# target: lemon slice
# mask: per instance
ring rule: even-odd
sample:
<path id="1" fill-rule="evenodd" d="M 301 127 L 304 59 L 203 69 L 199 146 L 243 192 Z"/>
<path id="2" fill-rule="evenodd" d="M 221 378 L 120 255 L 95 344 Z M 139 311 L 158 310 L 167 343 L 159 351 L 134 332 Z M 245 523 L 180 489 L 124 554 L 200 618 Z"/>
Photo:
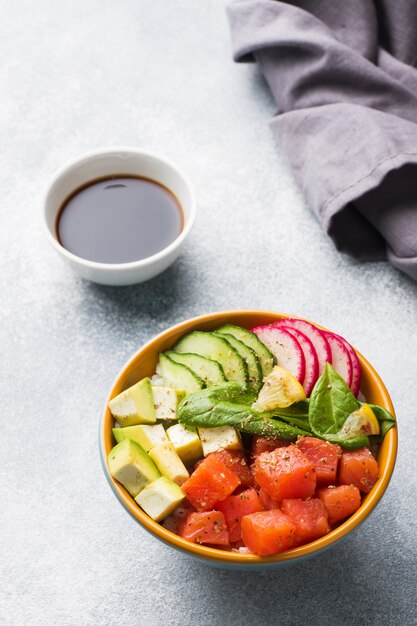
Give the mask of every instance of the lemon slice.
<path id="1" fill-rule="evenodd" d="M 361 408 L 349 415 L 338 434 L 340 438 L 346 439 L 362 435 L 376 435 L 380 434 L 380 428 L 379 423 L 374 413 L 368 404 L 364 404 Z"/>
<path id="2" fill-rule="evenodd" d="M 252 407 L 257 410 L 272 410 L 276 408 L 284 408 L 289 406 L 296 402 L 306 399 L 305 391 L 299 381 L 289 372 L 280 366 L 275 366 L 271 372 L 264 380 L 264 384 L 259 393 L 257 400 L 253 403 Z"/>

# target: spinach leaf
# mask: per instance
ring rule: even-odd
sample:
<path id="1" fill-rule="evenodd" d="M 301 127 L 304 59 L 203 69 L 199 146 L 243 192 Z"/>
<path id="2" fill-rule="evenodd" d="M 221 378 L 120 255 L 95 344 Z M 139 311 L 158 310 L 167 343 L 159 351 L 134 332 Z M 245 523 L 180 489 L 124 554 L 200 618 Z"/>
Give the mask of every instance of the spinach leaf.
<path id="1" fill-rule="evenodd" d="M 310 436 L 314 435 L 313 434 L 310 427 L 308 416 L 291 417 L 291 416 L 279 414 L 274 411 L 271 415 L 272 417 L 302 429 L 309 432 Z"/>
<path id="2" fill-rule="evenodd" d="M 327 439 L 327 435 L 334 435 L 339 432 L 348 416 L 359 408 L 360 404 L 357 400 L 347 384 L 329 363 L 327 363 L 324 371 L 316 383 L 312 392 L 309 405 L 309 421 L 311 429 L 317 436 Z"/>
<path id="3" fill-rule="evenodd" d="M 282 416 L 290 417 L 294 416 L 295 417 L 308 417 L 309 405 L 309 400 L 307 399 L 295 403 L 285 408 L 280 408 L 274 409 L 270 412 Z"/>
<path id="4" fill-rule="evenodd" d="M 177 415 L 179 422 L 187 425 L 205 427 L 232 426 L 245 433 L 276 437 L 293 440 L 302 435 L 308 436 L 312 433 L 274 418 L 272 414 L 267 412 L 260 412 L 252 409 L 250 405 L 244 402 L 248 397 L 243 387 L 237 383 L 225 383 L 224 385 L 214 386 L 191 395 L 184 399 L 178 409 Z"/>
<path id="5" fill-rule="evenodd" d="M 352 450 L 359 449 L 365 447 L 369 447 L 370 443 L 369 437 L 364 435 L 350 438 L 351 439 L 340 438 L 336 435 L 326 434 L 327 435 L 319 436 L 320 438 L 330 442 L 339 445 L 343 449 Z"/>
<path id="6" fill-rule="evenodd" d="M 311 430 L 318 437 L 339 445 L 345 449 L 356 449 L 369 446 L 369 437 L 362 435 L 348 439 L 340 438 L 338 434 L 349 415 L 360 408 L 364 403 L 358 401 L 348 386 L 330 364 L 326 364 L 325 371 L 318 380 L 311 394 L 309 406 L 309 421 Z M 395 418 L 384 408 L 373 404 L 369 404 L 380 424 L 381 432 L 376 441 L 381 441 L 390 428 L 395 424 Z"/>
<path id="7" fill-rule="evenodd" d="M 245 386 L 237 382 L 228 382 L 220 385 L 216 385 L 190 395 L 185 398 L 180 404 L 178 408 L 178 413 L 188 416 L 191 418 L 201 415 L 204 420 L 204 415 L 209 413 L 217 403 L 224 401 L 250 405 L 254 399 L 247 391 Z"/>
<path id="8" fill-rule="evenodd" d="M 214 407 L 210 418 L 212 423 L 217 426 L 228 425 L 232 426 L 245 433 L 293 440 L 302 435 L 309 436 L 309 432 L 273 418 L 269 412 L 258 412 L 248 406 L 235 404 L 231 403 L 221 402 Z"/>
<path id="9" fill-rule="evenodd" d="M 275 415 L 271 416 L 296 427 L 303 429 L 304 431 L 308 431 L 309 436 L 313 436 L 313 434 L 310 427 L 308 418 L 292 418 L 287 416 Z"/>
<path id="10" fill-rule="evenodd" d="M 368 403 L 370 407 L 376 416 L 380 425 L 380 434 L 374 439 L 378 442 L 382 441 L 388 431 L 395 425 L 396 421 L 395 417 L 386 409 L 378 405 L 370 404 Z"/>
<path id="11" fill-rule="evenodd" d="M 262 412 L 252 409 L 251 405 L 255 398 L 244 386 L 237 382 L 230 382 L 208 388 L 188 396 L 180 403 L 177 414 L 179 422 L 189 426 L 206 427 L 231 426 L 242 432 L 264 436 L 277 437 L 293 441 L 299 436 L 314 436 L 337 444 L 346 449 L 358 449 L 369 445 L 369 437 L 361 436 L 349 439 L 341 439 L 338 434 L 348 416 L 361 406 L 343 380 L 328 363 L 325 371 L 316 383 L 310 399 L 293 404 L 289 407 L 268 412 Z M 395 419 L 385 408 L 370 404 L 381 425 L 380 441 L 395 421 Z"/>

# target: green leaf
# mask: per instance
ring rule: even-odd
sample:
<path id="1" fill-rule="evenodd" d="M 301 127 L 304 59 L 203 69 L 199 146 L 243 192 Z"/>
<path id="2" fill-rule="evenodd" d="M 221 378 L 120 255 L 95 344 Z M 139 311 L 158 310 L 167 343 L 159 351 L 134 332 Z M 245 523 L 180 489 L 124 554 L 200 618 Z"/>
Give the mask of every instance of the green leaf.
<path id="1" fill-rule="evenodd" d="M 271 412 L 261 412 L 251 408 L 254 397 L 244 386 L 237 382 L 230 382 L 210 387 L 185 397 L 178 409 L 178 420 L 185 425 L 205 427 L 215 427 L 229 425 L 244 433 L 294 440 L 299 436 L 315 436 L 339 445 L 345 449 L 356 449 L 369 446 L 369 439 L 365 436 L 348 439 L 341 439 L 337 435 L 346 418 L 361 405 L 353 395 L 349 388 L 332 367 L 328 364 L 324 373 L 317 382 L 311 396 L 310 401 L 302 401 L 284 409 L 278 409 Z M 382 407 L 371 405 L 381 425 L 381 438 L 395 422 L 393 416 Z"/>
<path id="2" fill-rule="evenodd" d="M 224 385 L 214 386 L 191 395 L 182 401 L 177 411 L 178 421 L 186 425 L 205 427 L 214 427 L 230 425 L 245 433 L 276 437 L 293 440 L 302 435 L 309 436 L 311 432 L 274 418 L 271 413 L 255 411 L 248 403 L 248 397 L 243 387 L 237 383 L 225 383 Z"/>
<path id="3" fill-rule="evenodd" d="M 341 438 L 334 436 L 330 434 L 325 435 L 320 437 L 325 440 L 338 445 L 344 449 L 351 450 L 359 449 L 364 447 L 368 447 L 370 443 L 369 437 L 364 435 L 355 437 L 348 439 Z"/>
<path id="4" fill-rule="evenodd" d="M 380 425 L 380 429 L 381 429 L 380 433 L 377 437 L 377 442 L 381 442 L 387 433 L 395 424 L 394 422 L 386 421 L 382 421 Z"/>
<path id="5" fill-rule="evenodd" d="M 375 438 L 377 442 L 382 441 L 388 431 L 395 425 L 396 421 L 395 417 L 386 409 L 378 405 L 370 404 L 368 403 L 370 407 L 376 416 L 380 425 L 380 434 Z"/>
<path id="6" fill-rule="evenodd" d="M 378 405 L 376 405 L 368 403 L 369 406 L 372 410 L 380 423 L 387 421 L 393 424 L 397 421 L 396 420 L 394 416 L 385 408 Z M 362 405 L 365 403 L 359 403 Z"/>
<path id="7" fill-rule="evenodd" d="M 347 384 L 329 363 L 327 363 L 324 371 L 317 381 L 311 395 L 309 405 L 309 421 L 311 429 L 317 436 L 327 439 L 327 435 L 335 434 L 339 432 L 348 416 L 353 412 L 359 408 L 360 404 L 357 400 Z"/>
<path id="8" fill-rule="evenodd" d="M 302 435 L 307 436 L 311 434 L 309 432 L 273 418 L 270 413 L 264 412 L 258 412 L 248 406 L 235 404 L 231 403 L 221 402 L 214 407 L 210 420 L 213 426 L 231 425 L 242 432 L 264 436 L 279 437 L 284 439 L 293 440 Z"/>
<path id="9" fill-rule="evenodd" d="M 303 400 L 285 408 L 278 408 L 271 411 L 272 415 L 283 421 L 308 431 L 311 431 L 308 414 L 309 402 L 308 400 Z"/>
<path id="10" fill-rule="evenodd" d="M 180 404 L 178 408 L 178 413 L 191 418 L 209 413 L 216 404 L 223 401 L 228 402 L 235 402 L 241 404 L 251 404 L 253 400 L 253 395 L 249 394 L 245 386 L 237 382 L 232 381 L 219 385 L 215 385 L 201 391 L 188 395 Z"/>
<path id="11" fill-rule="evenodd" d="M 286 416 L 277 415 L 273 415 L 273 417 L 278 419 L 289 424 L 308 432 L 309 436 L 313 436 L 309 423 L 308 417 L 306 418 L 293 418 Z"/>
<path id="12" fill-rule="evenodd" d="M 285 408 L 278 408 L 271 411 L 274 415 L 276 414 L 280 416 L 290 417 L 294 416 L 295 417 L 308 417 L 309 407 L 309 399 L 303 400 L 295 403 Z"/>

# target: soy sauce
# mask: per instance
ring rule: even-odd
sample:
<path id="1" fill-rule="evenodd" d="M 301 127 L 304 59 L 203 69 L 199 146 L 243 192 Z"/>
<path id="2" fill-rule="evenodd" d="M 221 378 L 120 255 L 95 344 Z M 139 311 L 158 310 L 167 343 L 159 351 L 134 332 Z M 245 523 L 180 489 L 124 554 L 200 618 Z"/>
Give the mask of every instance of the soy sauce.
<path id="1" fill-rule="evenodd" d="M 56 225 L 56 234 L 61 245 L 74 254 L 88 260 L 105 263 L 125 263 L 140 260 L 151 256 L 164 249 L 178 237 L 183 227 L 183 216 L 181 207 L 177 199 L 167 188 L 149 179 L 126 175 L 118 175 L 93 181 L 76 190 L 63 204 L 58 214 Z"/>

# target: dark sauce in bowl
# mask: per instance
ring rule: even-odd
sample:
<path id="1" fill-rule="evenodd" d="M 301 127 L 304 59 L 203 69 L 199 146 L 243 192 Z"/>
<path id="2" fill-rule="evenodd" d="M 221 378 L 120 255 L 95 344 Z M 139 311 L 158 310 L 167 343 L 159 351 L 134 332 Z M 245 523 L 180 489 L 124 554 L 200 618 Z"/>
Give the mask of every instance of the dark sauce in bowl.
<path id="1" fill-rule="evenodd" d="M 112 264 L 133 262 L 147 258 L 159 252 L 171 244 L 181 233 L 183 226 L 183 214 L 181 206 L 172 192 L 161 184 L 145 178 L 126 175 L 117 175 L 91 181 L 74 192 L 66 199 L 59 211 L 56 222 L 56 235 L 61 245 L 73 254 L 90 261 Z"/>

